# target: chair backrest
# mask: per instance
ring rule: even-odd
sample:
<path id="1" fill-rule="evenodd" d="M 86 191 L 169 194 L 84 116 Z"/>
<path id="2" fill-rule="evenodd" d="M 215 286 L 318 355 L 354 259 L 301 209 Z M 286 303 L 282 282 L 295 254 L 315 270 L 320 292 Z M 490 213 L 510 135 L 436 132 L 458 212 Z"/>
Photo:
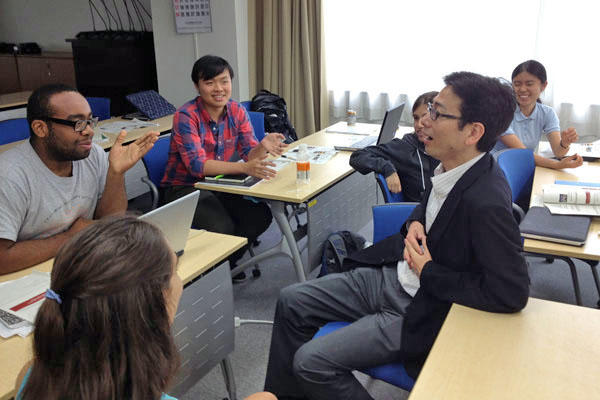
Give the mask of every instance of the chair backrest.
<path id="1" fill-rule="evenodd" d="M 251 111 L 251 101 L 244 101 L 240 103 L 244 108 L 246 108 L 247 111 Z"/>
<path id="2" fill-rule="evenodd" d="M 110 99 L 101 97 L 86 97 L 91 109 L 93 116 L 97 117 L 101 120 L 105 120 L 111 118 L 110 111 Z"/>
<path id="3" fill-rule="evenodd" d="M 373 217 L 373 243 L 377 243 L 379 241 L 399 232 L 407 219 L 419 203 L 415 202 L 405 202 L 403 203 L 392 203 L 381 205 L 376 205 L 372 207 Z"/>
<path id="4" fill-rule="evenodd" d="M 385 177 L 381 174 L 376 174 L 377 182 L 382 192 L 384 199 L 385 203 L 396 203 L 403 202 L 404 198 L 402 192 L 397 193 L 393 193 L 389 191 Z"/>
<path id="5" fill-rule="evenodd" d="M 162 179 L 167 164 L 170 141 L 170 135 L 164 135 L 159 137 L 150 151 L 143 156 L 143 162 L 148 172 L 148 176 L 153 183 L 158 188 Z"/>
<path id="6" fill-rule="evenodd" d="M 15 118 L 17 119 L 12 119 L 0 121 L 0 145 L 11 143 L 17 141 L 23 140 L 29 138 L 30 134 L 29 126 L 26 118 Z"/>
<path id="7" fill-rule="evenodd" d="M 264 114 L 260 112 L 248 111 L 249 117 L 250 117 L 250 121 L 253 127 L 254 131 L 256 137 L 259 142 L 263 139 L 265 135 L 264 120 Z"/>
<path id="8" fill-rule="evenodd" d="M 535 169 L 535 163 L 532 150 L 528 149 L 508 149 L 498 154 L 497 161 L 500 167 L 504 173 L 512 192 L 512 201 L 515 203 L 525 188 L 531 188 L 533 181 L 533 177 Z"/>

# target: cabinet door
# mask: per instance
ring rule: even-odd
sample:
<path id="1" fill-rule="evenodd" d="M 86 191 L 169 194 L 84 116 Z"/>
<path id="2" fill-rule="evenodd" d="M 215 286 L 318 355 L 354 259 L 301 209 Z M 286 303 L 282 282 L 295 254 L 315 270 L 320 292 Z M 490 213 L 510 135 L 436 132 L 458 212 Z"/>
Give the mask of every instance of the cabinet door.
<path id="1" fill-rule="evenodd" d="M 75 77 L 73 58 L 49 58 L 47 61 L 48 73 L 49 73 L 48 77 L 49 83 L 62 83 L 74 87 L 76 86 Z"/>
<path id="2" fill-rule="evenodd" d="M 11 55 L 5 56 L 0 56 L 0 94 L 7 93 L 11 93 L 18 92 L 22 90 L 20 84 L 17 72 L 17 66 L 15 57 Z"/>
<path id="3" fill-rule="evenodd" d="M 35 57 L 17 57 L 17 59 L 19 74 L 22 90 L 34 90 L 41 86 L 47 82 L 49 72 L 46 59 Z"/>

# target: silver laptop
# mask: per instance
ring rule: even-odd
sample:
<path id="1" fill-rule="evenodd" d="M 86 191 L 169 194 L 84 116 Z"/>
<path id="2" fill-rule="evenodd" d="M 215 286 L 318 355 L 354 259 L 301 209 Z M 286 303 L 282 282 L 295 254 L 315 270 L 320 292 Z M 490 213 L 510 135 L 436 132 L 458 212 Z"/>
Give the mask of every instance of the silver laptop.
<path id="1" fill-rule="evenodd" d="M 171 247 L 179 257 L 183 254 L 199 197 L 200 191 L 196 191 L 138 217 L 141 219 L 151 223 L 160 228 Z"/>
<path id="2" fill-rule="evenodd" d="M 357 139 L 353 138 L 350 142 L 343 144 L 334 146 L 336 150 L 353 151 L 361 149 L 371 145 L 380 144 L 384 144 L 392 140 L 395 136 L 405 104 L 406 103 L 401 103 L 400 105 L 392 109 L 386 111 L 383 122 L 381 126 L 380 132 L 378 137 L 373 136 L 369 136 Z"/>

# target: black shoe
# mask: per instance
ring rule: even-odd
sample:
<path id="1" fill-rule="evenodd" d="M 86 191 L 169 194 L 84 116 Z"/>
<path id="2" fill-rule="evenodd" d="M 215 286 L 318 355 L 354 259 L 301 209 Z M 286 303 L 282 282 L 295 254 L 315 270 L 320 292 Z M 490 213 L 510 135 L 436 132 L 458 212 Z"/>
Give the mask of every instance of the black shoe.
<path id="1" fill-rule="evenodd" d="M 243 282 L 247 280 L 247 277 L 244 271 L 243 271 L 238 274 L 232 277 L 232 282 L 235 283 L 239 283 Z"/>

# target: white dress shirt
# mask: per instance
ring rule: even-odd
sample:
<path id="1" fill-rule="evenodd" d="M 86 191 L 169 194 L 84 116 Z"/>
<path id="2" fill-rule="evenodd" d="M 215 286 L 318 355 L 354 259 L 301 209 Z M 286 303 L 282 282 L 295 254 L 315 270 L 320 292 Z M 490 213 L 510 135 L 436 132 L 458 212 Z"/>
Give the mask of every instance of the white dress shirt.
<path id="1" fill-rule="evenodd" d="M 482 158 L 485 153 L 481 154 L 453 169 L 449 171 L 445 171 L 441 162 L 434 171 L 434 175 L 431 179 L 432 183 L 432 189 L 427 202 L 425 217 L 425 232 L 428 233 L 448 195 L 463 174 Z M 408 294 L 413 298 L 420 286 L 420 281 L 418 276 L 411 270 L 406 261 L 402 260 L 397 263 L 398 279 L 401 285 Z"/>

